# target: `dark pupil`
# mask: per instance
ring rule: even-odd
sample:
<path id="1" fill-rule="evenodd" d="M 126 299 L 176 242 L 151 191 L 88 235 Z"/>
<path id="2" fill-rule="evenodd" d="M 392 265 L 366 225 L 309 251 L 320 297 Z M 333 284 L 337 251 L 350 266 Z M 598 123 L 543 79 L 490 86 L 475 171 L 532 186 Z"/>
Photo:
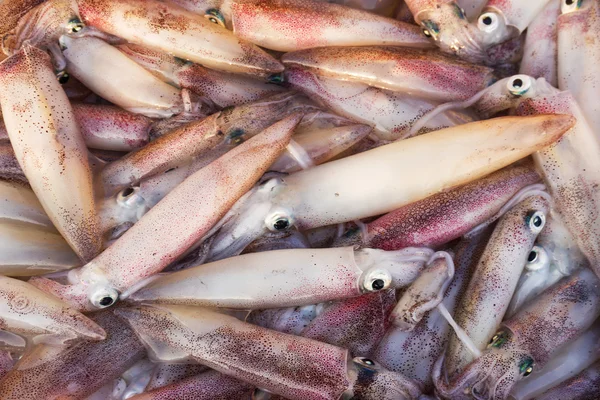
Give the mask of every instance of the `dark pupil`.
<path id="1" fill-rule="evenodd" d="M 280 72 L 279 74 L 274 74 L 270 75 L 267 79 L 267 82 L 270 83 L 278 84 L 283 83 L 283 76 Z"/>
<path id="2" fill-rule="evenodd" d="M 134 191 L 134 189 L 132 188 L 127 188 L 122 191 L 122 195 L 123 197 L 127 197 L 131 195 Z"/>
<path id="3" fill-rule="evenodd" d="M 537 256 L 537 252 L 533 251 L 532 250 L 529 254 L 528 259 L 529 262 L 532 262 L 536 260 Z"/>
<path id="4" fill-rule="evenodd" d="M 520 79 L 515 79 L 513 82 L 513 87 L 517 88 L 521 88 L 523 85 L 523 81 Z"/>
<path id="5" fill-rule="evenodd" d="M 367 365 L 372 365 L 370 366 L 374 365 L 374 362 L 372 360 L 368 359 L 364 358 L 366 359 L 363 359 L 363 363 Z"/>
<path id="6" fill-rule="evenodd" d="M 492 23 L 492 18 L 488 16 L 484 18 L 482 22 L 486 25 L 491 25 Z"/>
<path id="7" fill-rule="evenodd" d="M 99 303 L 102 306 L 108 306 L 112 304 L 113 300 L 112 298 L 107 296 L 102 298 Z"/>
<path id="8" fill-rule="evenodd" d="M 533 223 L 535 227 L 540 227 L 542 225 L 542 221 L 540 217 L 539 216 L 535 216 L 537 217 L 534 217 Z"/>
<path id="9" fill-rule="evenodd" d="M 287 219 L 278 219 L 274 224 L 274 228 L 279 231 L 282 230 L 286 229 L 288 227 L 289 223 Z"/>
<path id="10" fill-rule="evenodd" d="M 571 5 L 575 2 L 572 0 L 566 0 L 566 4 L 569 5 Z"/>
<path id="11" fill-rule="evenodd" d="M 432 36 L 431 35 L 429 31 L 425 29 L 424 28 L 423 33 L 428 37 Z"/>
<path id="12" fill-rule="evenodd" d="M 64 84 L 67 83 L 70 77 L 68 73 L 63 73 L 59 78 L 58 80 L 60 84 Z"/>
<path id="13" fill-rule="evenodd" d="M 381 279 L 377 279 L 372 282 L 372 286 L 373 290 L 379 290 L 383 289 L 384 285 L 384 281 Z"/>

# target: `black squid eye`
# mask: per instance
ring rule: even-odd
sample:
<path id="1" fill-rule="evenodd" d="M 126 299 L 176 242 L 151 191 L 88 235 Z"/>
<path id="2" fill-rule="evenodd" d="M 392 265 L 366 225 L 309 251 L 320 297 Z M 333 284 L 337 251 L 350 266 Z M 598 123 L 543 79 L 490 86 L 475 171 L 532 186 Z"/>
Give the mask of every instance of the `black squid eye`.
<path id="1" fill-rule="evenodd" d="M 113 299 L 110 297 L 107 296 L 100 299 L 99 304 L 104 307 L 107 307 L 113 304 Z"/>
<path id="2" fill-rule="evenodd" d="M 282 231 L 287 229 L 290 225 L 289 220 L 286 218 L 278 218 L 273 224 L 273 228 L 278 231 Z"/>
<path id="3" fill-rule="evenodd" d="M 385 282 L 381 279 L 375 279 L 372 283 L 372 289 L 376 291 L 378 291 L 384 288 L 385 286 Z"/>
<path id="4" fill-rule="evenodd" d="M 65 84 L 69 81 L 70 75 L 66 72 L 62 71 L 64 72 L 59 73 L 58 76 L 58 82 L 61 84 Z"/>
<path id="5" fill-rule="evenodd" d="M 529 253 L 528 258 L 528 262 L 533 262 L 537 259 L 538 255 L 538 252 L 533 250 Z"/>

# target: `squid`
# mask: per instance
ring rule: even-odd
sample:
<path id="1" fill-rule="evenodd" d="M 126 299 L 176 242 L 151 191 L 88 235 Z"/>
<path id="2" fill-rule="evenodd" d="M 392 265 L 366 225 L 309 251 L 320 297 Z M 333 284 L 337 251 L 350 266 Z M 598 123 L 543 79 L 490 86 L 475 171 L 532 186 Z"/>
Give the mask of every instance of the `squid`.
<path id="1" fill-rule="evenodd" d="M 145 348 L 127 324 L 113 314 L 112 309 L 94 315 L 90 318 L 107 332 L 106 340 L 94 342 L 80 342 L 57 353 L 52 346 L 38 345 L 32 348 L 23 355 L 16 365 L 0 383 L 0 398 L 8 400 L 38 400 L 43 398 L 82 399 L 100 389 L 105 383 L 113 381 L 145 355 Z"/>
<path id="2" fill-rule="evenodd" d="M 433 51 L 387 46 L 370 46 L 368 47 L 349 47 L 337 48 L 323 47 L 288 53 L 282 56 L 282 62 L 287 66 L 298 66 L 314 72 L 320 76 L 359 83 L 396 92 L 401 92 L 424 99 L 443 102 L 468 99 L 495 81 L 495 76 L 490 68 L 467 63 Z"/>
<path id="3" fill-rule="evenodd" d="M 569 90 L 578 103 L 584 116 L 600 141 L 600 119 L 598 115 L 600 111 L 595 100 L 600 94 L 598 87 L 600 80 L 597 71 L 597 66 L 600 59 L 600 47 L 596 41 L 600 31 L 599 23 L 600 19 L 600 4 L 595 1 L 579 1 L 561 0 L 562 15 L 558 19 L 558 87 L 562 90 Z"/>
<path id="4" fill-rule="evenodd" d="M 511 396 L 516 400 L 525 400 L 539 397 L 539 396 L 552 388 L 562 384 L 590 366 L 600 359 L 600 323 L 596 322 L 590 329 L 574 340 L 562 347 L 541 370 L 535 371 L 529 378 L 518 383 L 511 392 Z M 559 395 L 557 399 L 563 399 Z"/>
<path id="5" fill-rule="evenodd" d="M 190 377 L 196 376 L 209 370 L 208 367 L 198 364 L 163 363 L 157 363 L 146 389 L 148 391 L 170 385 Z"/>
<path id="6" fill-rule="evenodd" d="M 133 44 L 137 44 L 168 53 L 180 58 L 201 64 L 207 67 L 225 71 L 266 76 L 282 72 L 284 68 L 278 61 L 258 47 L 235 35 L 226 29 L 211 22 L 203 16 L 192 13 L 174 4 L 155 0 L 77 0 L 79 14 L 83 23 L 109 34 L 117 36 Z"/>
<path id="7" fill-rule="evenodd" d="M 546 218 L 550 208 L 550 199 L 548 194 L 539 190 L 531 192 L 529 196 L 510 210 L 500 219 L 476 268 L 454 316 L 456 322 L 471 339 L 468 347 L 457 336 L 451 336 L 446 356 L 446 370 L 451 379 L 473 360 L 473 349 L 469 346 L 475 346 L 476 350 L 483 350 L 502 321 L 535 241 L 538 235 L 544 227 Z"/>
<path id="8" fill-rule="evenodd" d="M 474 123 L 430 133 L 383 146 L 355 155 L 337 160 L 283 177 L 271 179 L 248 193 L 232 209 L 213 240 L 208 259 L 215 260 L 238 254 L 253 240 L 269 231 L 283 232 L 295 227 L 302 231 L 314 228 L 383 214 L 447 189 L 475 180 L 508 165 L 553 142 L 574 124 L 572 116 L 557 115 L 532 118 L 507 117 Z M 445 155 L 432 164 L 429 155 L 437 153 Z M 506 144 L 514 142 L 514 147 Z"/>
<path id="9" fill-rule="evenodd" d="M 244 75 L 236 74 L 205 68 L 198 64 L 187 62 L 171 55 L 141 46 L 128 43 L 117 46 L 119 50 L 164 81 L 183 89 L 187 89 L 201 96 L 205 96 L 220 108 L 234 106 L 258 100 L 262 98 L 286 90 L 282 86 L 267 82 Z M 269 78 L 274 83 L 280 79 L 281 75 L 275 74 Z"/>
<path id="10" fill-rule="evenodd" d="M 0 101 L 3 111 L 4 121 L 16 156 L 31 186 L 47 214 L 57 229 L 81 259 L 87 262 L 100 252 L 102 244 L 93 191 L 91 171 L 88 161 L 88 152 L 74 117 L 70 103 L 56 79 L 51 66 L 49 56 L 41 50 L 28 45 L 0 65 Z"/>
<path id="11" fill-rule="evenodd" d="M 278 308 L 307 305 L 359 296 L 361 294 L 402 287 L 414 281 L 434 252 L 425 248 L 410 248 L 392 252 L 368 249 L 354 251 L 352 247 L 327 249 L 294 249 L 245 254 L 179 271 L 155 279 L 128 297 L 133 301 L 145 303 L 151 302 L 245 309 Z M 267 287 L 260 283 L 267 282 Z"/>
<path id="12" fill-rule="evenodd" d="M 548 391 L 537 398 L 539 400 L 552 400 L 560 398 L 562 400 L 592 400 L 597 397 L 600 390 L 600 362 L 597 362 L 577 375 L 567 381 Z"/>
<path id="13" fill-rule="evenodd" d="M 91 311 L 111 306 L 118 300 L 119 294 L 131 288 L 146 278 L 159 272 L 197 244 L 227 212 L 240 197 L 250 189 L 288 144 L 293 130 L 301 118 L 301 114 L 293 114 L 268 128 L 260 134 L 237 147 L 189 177 L 176 188 L 122 236 L 96 258 L 82 267 L 70 271 L 68 275 L 69 284 L 65 285 L 45 278 L 34 278 L 30 282 L 57 296 L 77 309 Z"/>
<path id="14" fill-rule="evenodd" d="M 148 117 L 161 118 L 167 118 L 184 111 L 184 102 L 181 92 L 174 87 L 160 80 L 114 47 L 100 39 L 93 37 L 74 38 L 64 35 L 58 39 L 67 62 L 66 71 L 103 98 L 133 113 L 139 113 Z"/>
<path id="15" fill-rule="evenodd" d="M 22 17 L 30 10 L 46 0 L 13 0 L 15 1 L 3 2 L 0 5 L 0 15 L 4 16 L 0 24 L 0 33 L 2 37 L 16 27 L 21 17 Z"/>
<path id="16" fill-rule="evenodd" d="M 0 143 L 0 178 L 9 181 L 13 181 L 27 186 L 29 183 L 17 159 L 14 151 L 10 143 L 6 141 Z"/>
<path id="17" fill-rule="evenodd" d="M 483 399 L 505 399 L 515 384 L 530 375 L 535 369 L 542 369 L 560 347 L 583 334 L 600 314 L 600 282 L 593 272 L 586 268 L 559 282 L 541 295 L 511 318 L 504 321 L 483 352 L 481 356 L 468 365 L 454 380 L 448 383 L 442 368 L 444 357 L 440 357 L 434 368 L 433 377 L 437 392 L 441 397 L 460 400 L 475 397 Z"/>
<path id="18" fill-rule="evenodd" d="M 149 350 L 152 357 L 165 361 L 188 360 L 199 362 L 227 375 L 249 383 L 257 387 L 292 400 L 325 399 L 339 400 L 342 396 L 366 399 L 417 399 L 420 393 L 418 386 L 412 381 L 398 374 L 385 370 L 372 360 L 361 357 L 350 359 L 346 349 L 305 338 L 281 333 L 242 322 L 233 316 L 220 313 L 204 308 L 172 305 L 130 307 L 114 310 L 117 314 L 126 319 Z M 170 326 L 168 330 L 157 328 L 161 326 Z"/>
<path id="19" fill-rule="evenodd" d="M 265 48 L 285 52 L 325 46 L 353 46 L 392 45 L 421 48 L 431 46 L 426 38 L 422 36 L 416 26 L 361 10 L 327 2 L 307 0 L 225 0 L 217 11 L 217 23 L 231 27 L 235 35 Z"/>
<path id="20" fill-rule="evenodd" d="M 0 340 L 10 346 L 24 346 L 27 342 L 32 345 L 41 343 L 58 346 L 72 343 L 82 339 L 91 340 L 103 340 L 106 336 L 105 330 L 82 314 L 72 309 L 58 299 L 40 290 L 29 283 L 3 276 L 0 279 L 0 291 L 3 299 L 0 305 L 0 311 L 1 325 Z"/>
<path id="21" fill-rule="evenodd" d="M 25 186 L 14 182 L 0 181 L 0 219 L 13 220 L 37 225 L 53 229 L 53 224 L 45 213 L 43 208 L 32 190 Z"/>
<path id="22" fill-rule="evenodd" d="M 313 71 L 291 66 L 284 72 L 285 80 L 291 87 L 304 93 L 338 114 L 358 122 L 374 126 L 374 132 L 382 140 L 391 141 L 412 136 L 408 133 L 413 124 L 423 115 L 437 106 L 439 102 L 411 96 L 401 92 L 394 92 L 369 86 L 362 83 L 342 81 L 316 75 Z M 472 121 L 473 117 L 467 113 L 449 112 L 438 115 L 424 126 L 425 131 L 435 130 Z"/>
<path id="23" fill-rule="evenodd" d="M 216 371 L 208 371 L 185 379 L 178 382 L 137 395 L 129 398 L 131 400 L 154 400 L 173 399 L 189 397 L 199 400 L 230 399 L 243 400 L 252 400 L 253 397 L 254 387 L 247 383 Z"/>
<path id="24" fill-rule="evenodd" d="M 350 244 L 386 250 L 396 250 L 406 247 L 421 246 L 437 248 L 476 229 L 480 229 L 502 215 L 521 199 L 522 195 L 535 186 L 540 179 L 530 162 L 506 168 L 475 181 L 451 190 L 442 192 L 400 208 L 366 224 L 363 229 L 351 229 L 345 232 L 343 236 L 336 240 L 335 245 Z"/>
<path id="25" fill-rule="evenodd" d="M 560 14 L 560 0 L 551 0 L 539 14 L 528 26 L 524 48 L 524 53 L 520 65 L 520 74 L 524 74 L 536 78 L 543 77 L 550 84 L 555 87 L 558 86 L 557 65 L 557 21 Z"/>

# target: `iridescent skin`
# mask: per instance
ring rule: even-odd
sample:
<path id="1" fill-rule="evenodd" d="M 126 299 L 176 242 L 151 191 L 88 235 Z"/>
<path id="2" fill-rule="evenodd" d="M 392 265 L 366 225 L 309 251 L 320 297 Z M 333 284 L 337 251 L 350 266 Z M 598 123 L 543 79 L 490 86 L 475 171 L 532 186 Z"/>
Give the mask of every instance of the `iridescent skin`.
<path id="1" fill-rule="evenodd" d="M 167 305 L 158 307 L 145 306 L 117 310 L 118 314 L 127 319 L 141 339 L 156 358 L 174 360 L 189 359 L 208 365 L 216 370 L 292 400 L 337 400 L 343 395 L 368 400 L 414 399 L 421 393 L 415 384 L 402 376 L 383 369 L 372 361 L 362 358 L 349 359 L 347 350 L 331 345 L 297 336 L 289 335 L 244 323 L 233 317 L 203 308 Z"/>
<path id="2" fill-rule="evenodd" d="M 145 355 L 145 349 L 128 325 L 109 310 L 92 316 L 93 320 L 107 332 L 106 340 L 95 342 L 80 342 L 62 352 L 53 351 L 52 346 L 39 345 L 31 349 L 21 358 L 16 366 L 0 383 L 0 398 L 8 400 L 38 400 L 42 398 L 58 398 L 68 400 L 79 400 L 93 393 L 106 383 L 115 379 Z"/>
<path id="3" fill-rule="evenodd" d="M 510 200 L 518 191 L 541 180 L 530 162 L 525 164 L 509 167 L 473 182 L 445 192 L 439 193 L 417 202 L 405 206 L 389 213 L 367 224 L 365 234 L 358 230 L 347 231 L 338 241 L 339 244 L 349 241 L 368 247 L 391 250 L 414 246 L 424 246 L 436 248 L 467 233 L 496 215 L 504 204 Z"/>
<path id="4" fill-rule="evenodd" d="M 227 212 L 235 202 L 249 190 L 285 148 L 295 127 L 301 119 L 301 115 L 293 114 L 268 128 L 263 132 L 232 150 L 188 178 L 168 195 L 120 238 L 91 262 L 69 273 L 70 285 L 62 285 L 48 279 L 38 278 L 31 281 L 39 287 L 56 295 L 80 310 L 94 310 L 112 305 L 117 301 L 120 293 L 148 277 L 159 272 L 199 242 Z"/>
<path id="5" fill-rule="evenodd" d="M 438 394 L 445 398 L 458 399 L 471 399 L 471 392 L 483 399 L 505 399 L 515 384 L 531 373 L 534 369 L 541 368 L 545 365 L 560 346 L 576 338 L 589 328 L 600 313 L 600 281 L 589 269 L 582 269 L 573 275 L 560 281 L 529 304 L 513 317 L 503 322 L 497 333 L 481 356 L 470 364 L 452 381 L 448 384 L 441 368 L 443 357 L 436 363 L 433 376 Z"/>

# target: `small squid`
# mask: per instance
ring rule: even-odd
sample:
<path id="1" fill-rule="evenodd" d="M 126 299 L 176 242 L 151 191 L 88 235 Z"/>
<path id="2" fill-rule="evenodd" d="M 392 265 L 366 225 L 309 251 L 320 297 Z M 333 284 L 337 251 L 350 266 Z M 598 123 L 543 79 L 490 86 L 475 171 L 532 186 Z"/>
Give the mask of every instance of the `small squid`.
<path id="1" fill-rule="evenodd" d="M 107 334 L 105 340 L 94 342 L 87 341 L 78 343 L 58 353 L 51 346 L 43 345 L 36 346 L 27 351 L 14 368 L 0 383 L 0 396 L 3 400 L 82 399 L 98 390 L 106 383 L 115 379 L 144 356 L 145 348 L 128 325 L 110 311 L 105 311 L 92 316 L 93 321 L 103 328 Z"/>
<path id="2" fill-rule="evenodd" d="M 159 272 L 192 248 L 207 235 L 241 196 L 249 190 L 286 147 L 293 131 L 301 118 L 301 114 L 293 114 L 268 128 L 260 134 L 247 141 L 192 175 L 179 185 L 122 236 L 96 258 L 82 267 L 69 272 L 69 286 L 44 278 L 33 278 L 31 282 L 61 298 L 78 309 L 91 311 L 113 305 L 119 299 L 119 294 L 135 285 L 146 278 Z"/>
<path id="3" fill-rule="evenodd" d="M 152 280 L 149 284 L 130 296 L 132 300 L 145 303 L 150 302 L 244 309 L 278 308 L 307 305 L 353 297 L 390 288 L 400 288 L 414 281 L 434 252 L 428 249 L 410 248 L 391 252 L 369 249 L 355 250 L 351 247 L 328 249 L 294 249 L 244 254 L 172 273 Z"/>
<path id="4" fill-rule="evenodd" d="M 211 68 L 233 72 L 266 75 L 283 72 L 283 67 L 278 61 L 255 45 L 237 37 L 226 29 L 211 22 L 203 16 L 192 13 L 174 4 L 155 0 L 77 0 L 79 13 L 84 23 L 107 33 L 123 38 L 129 42 L 169 53 L 180 58 L 201 64 Z"/>
<path id="5" fill-rule="evenodd" d="M 387 46 L 370 46 L 368 47 L 352 47 L 334 48 L 324 47 L 299 51 L 286 54 L 281 58 L 284 65 L 295 65 L 316 72 L 319 76 L 361 83 L 376 87 L 436 101 L 448 101 L 463 100 L 469 98 L 495 81 L 495 76 L 490 68 L 467 63 L 433 51 Z"/>
<path id="6" fill-rule="evenodd" d="M 324 164 L 280 178 L 274 178 L 258 186 L 233 207 L 214 239 L 210 251 L 209 261 L 238 254 L 256 238 L 269 231 L 286 231 L 293 227 L 303 230 L 380 215 L 439 192 L 477 179 L 508 165 L 555 141 L 573 125 L 573 117 L 558 115 L 533 118 L 507 117 L 478 122 L 430 133 L 383 146 L 358 154 Z M 444 154 L 433 163 L 429 154 Z"/>
<path id="7" fill-rule="evenodd" d="M 277 332 L 242 322 L 235 317 L 202 308 L 171 305 L 122 308 L 114 311 L 119 315 L 126 318 L 148 349 L 153 358 L 167 361 L 188 360 L 202 363 L 218 371 L 246 382 L 272 393 L 280 395 L 292 400 L 306 400 L 352 398 L 386 400 L 417 399 L 420 391 L 417 384 L 399 374 L 387 371 L 370 359 L 359 357 L 351 359 L 346 349 L 309 339 Z"/>
<path id="8" fill-rule="evenodd" d="M 100 252 L 102 243 L 93 192 L 91 171 L 88 161 L 88 152 L 73 114 L 71 105 L 55 76 L 48 55 L 41 50 L 27 45 L 23 49 L 0 64 L 0 102 L 2 106 L 4 121 L 16 156 L 30 184 L 52 222 L 82 260 L 89 261 Z"/>
<path id="9" fill-rule="evenodd" d="M 541 179 L 531 164 L 527 162 L 520 165 L 511 166 L 470 183 L 448 191 L 441 192 L 393 211 L 365 225 L 365 229 L 350 229 L 336 241 L 336 245 L 350 243 L 361 246 L 389 250 L 395 250 L 406 247 L 421 246 L 436 248 L 485 225 L 496 219 L 507 211 L 526 192 Z"/>
<path id="10" fill-rule="evenodd" d="M 493 335 L 482 355 L 467 366 L 455 379 L 448 383 L 442 367 L 445 358 L 439 358 L 434 369 L 433 376 L 437 392 L 441 397 L 456 400 L 473 398 L 498 400 L 507 398 L 510 391 L 517 382 L 528 376 L 537 368 L 542 368 L 559 348 L 579 336 L 588 329 L 600 314 L 600 281 L 589 269 L 582 269 L 571 276 L 562 280 L 545 292 L 510 319 L 504 321 L 495 335 Z"/>

